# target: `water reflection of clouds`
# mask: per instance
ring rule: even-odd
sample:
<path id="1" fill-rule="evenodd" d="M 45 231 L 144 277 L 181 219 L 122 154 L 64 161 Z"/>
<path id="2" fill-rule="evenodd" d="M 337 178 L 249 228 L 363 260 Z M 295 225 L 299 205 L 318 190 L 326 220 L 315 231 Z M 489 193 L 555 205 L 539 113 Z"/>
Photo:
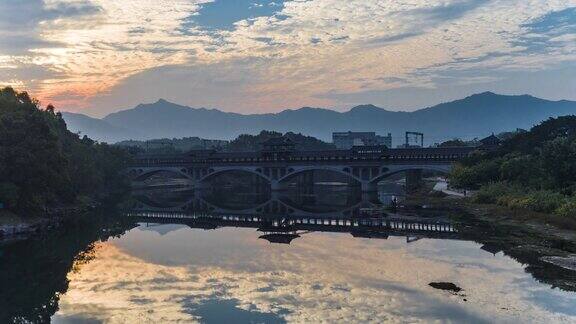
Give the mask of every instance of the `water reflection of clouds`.
<path id="1" fill-rule="evenodd" d="M 535 291 L 528 280 L 517 286 L 516 280 L 529 278 L 520 265 L 505 257 L 474 252 L 479 248 L 470 242 L 423 240 L 407 246 L 401 237 L 384 240 L 355 239 L 348 235 L 311 234 L 295 241 L 292 246 L 276 245 L 257 239 L 254 230 L 226 229 L 211 231 L 180 229 L 161 236 L 153 232 L 136 229 L 121 238 L 100 246 L 96 253 L 97 259 L 83 266 L 78 273 L 70 274 L 70 290 L 62 297 L 56 322 L 68 316 L 82 316 L 110 322 L 159 321 L 189 321 L 212 318 L 216 321 L 224 314 L 257 320 L 306 322 L 329 321 L 363 322 L 368 321 L 414 322 L 440 320 L 479 322 L 520 320 L 534 322 L 568 319 L 567 314 L 556 314 L 540 304 L 549 302 L 551 297 L 566 298 L 560 292 L 548 290 L 551 296 L 545 300 L 529 300 L 530 291 Z M 468 302 L 463 302 L 463 297 L 432 289 L 427 284 L 432 281 L 453 281 L 463 287 Z M 453 252 L 466 266 L 455 266 L 447 257 L 437 258 L 437 247 L 445 256 Z M 499 269 L 498 277 L 491 272 Z"/>

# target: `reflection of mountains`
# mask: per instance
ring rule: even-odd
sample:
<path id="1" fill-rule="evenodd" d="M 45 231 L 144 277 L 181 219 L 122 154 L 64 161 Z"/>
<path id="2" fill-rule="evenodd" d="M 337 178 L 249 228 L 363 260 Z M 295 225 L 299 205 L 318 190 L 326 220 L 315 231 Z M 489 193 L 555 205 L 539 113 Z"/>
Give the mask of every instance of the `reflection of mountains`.
<path id="1" fill-rule="evenodd" d="M 255 228 L 260 231 L 259 237 L 274 243 L 289 243 L 311 232 L 338 232 L 349 233 L 355 237 L 374 238 L 386 238 L 390 236 L 405 236 L 408 242 L 424 238 L 453 239 L 474 241 L 480 243 L 483 250 L 495 254 L 501 252 L 526 265 L 525 270 L 530 273 L 539 281 L 567 290 L 576 291 L 576 276 L 574 272 L 540 260 L 546 252 L 520 248 L 515 240 L 509 240 L 512 229 L 499 229 L 486 222 L 462 220 L 454 225 L 442 218 L 430 217 L 394 217 L 390 216 L 372 217 L 361 212 L 366 208 L 381 208 L 380 199 L 371 195 L 349 196 L 333 200 L 338 207 L 323 208 L 323 202 L 329 202 L 326 197 L 320 197 L 312 192 L 298 195 L 283 194 L 279 196 L 275 194 L 264 195 L 268 200 L 261 204 L 253 203 L 244 204 L 240 199 L 234 209 L 226 209 L 209 203 L 163 207 L 150 207 L 139 201 L 128 214 L 136 221 L 151 224 L 179 224 L 194 228 L 208 229 L 216 229 L 220 227 L 244 227 Z M 549 242 L 552 246 L 566 244 L 561 242 Z M 197 196 L 193 199 L 205 201 L 203 195 Z M 218 205 L 219 201 L 210 200 Z M 258 202 L 259 197 L 251 202 Z M 184 194 L 180 196 L 191 198 Z M 301 209 L 295 209 L 297 204 Z"/>
<path id="2" fill-rule="evenodd" d="M 326 232 L 349 233 L 354 237 L 376 239 L 386 239 L 391 236 L 405 236 L 407 244 L 423 238 L 464 240 L 479 242 L 482 250 L 494 254 L 501 252 L 525 265 L 525 271 L 531 274 L 537 280 L 565 290 L 576 291 L 576 276 L 574 272 L 554 265 L 541 260 L 542 252 L 523 249 L 499 235 L 503 233 L 489 233 L 492 228 L 491 224 L 477 224 L 473 226 L 457 223 L 453 224 L 441 218 L 421 217 L 414 216 L 348 217 L 323 215 L 311 216 L 294 216 L 254 215 L 195 213 L 178 212 L 168 211 L 164 212 L 154 211 L 131 211 L 126 214 L 135 221 L 148 224 L 182 224 L 194 229 L 213 230 L 223 227 L 231 227 L 254 228 L 259 231 L 258 237 L 273 243 L 289 244 L 303 237 L 312 232 Z"/>
<path id="3" fill-rule="evenodd" d="M 261 230 L 255 235 L 272 242 L 285 243 L 303 239 L 312 231 L 324 231 L 350 233 L 357 237 L 385 238 L 389 235 L 408 235 L 407 240 L 423 237 L 434 237 L 423 230 L 415 229 L 418 217 L 405 219 L 404 225 L 412 222 L 412 228 L 405 227 L 404 233 L 399 230 L 379 230 L 386 218 L 331 217 L 320 215 L 315 217 L 299 218 L 278 215 L 264 216 L 245 215 L 215 215 L 208 213 L 196 213 L 196 219 L 175 218 L 175 216 L 186 216 L 189 212 L 167 212 L 172 218 L 164 217 L 162 212 L 153 212 L 157 218 L 135 216 L 142 211 L 130 212 L 134 217 L 124 218 L 112 211 L 106 211 L 107 217 L 100 215 L 90 215 L 76 218 L 53 232 L 23 241 L 0 245 L 0 323 L 26 322 L 35 323 L 49 322 L 51 317 L 58 309 L 59 297 L 68 290 L 68 273 L 88 262 L 99 262 L 94 259 L 94 243 L 122 234 L 135 226 L 134 221 L 148 222 L 154 226 L 148 228 L 165 234 L 174 229 L 187 227 L 202 228 L 216 228 L 220 226 L 237 226 L 244 225 Z M 512 245 L 504 238 L 511 233 L 507 228 L 498 233 L 490 223 L 469 223 L 463 225 L 455 224 L 456 232 L 449 234 L 451 239 L 471 240 L 483 244 L 482 249 L 494 253 L 502 252 L 524 265 L 526 271 L 539 281 L 565 290 L 576 291 L 576 276 L 574 272 L 541 261 L 539 253 L 527 253 L 517 245 Z M 423 223 L 428 222 L 428 227 L 436 220 L 432 218 L 420 217 Z M 346 221 L 356 221 L 358 225 L 351 226 Z M 393 217 L 388 217 L 388 221 L 393 221 Z"/>

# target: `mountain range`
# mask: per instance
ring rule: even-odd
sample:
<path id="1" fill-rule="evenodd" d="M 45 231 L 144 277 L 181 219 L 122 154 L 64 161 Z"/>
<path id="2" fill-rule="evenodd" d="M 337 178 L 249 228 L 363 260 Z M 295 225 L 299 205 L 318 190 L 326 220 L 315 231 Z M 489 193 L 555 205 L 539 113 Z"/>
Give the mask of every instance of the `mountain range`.
<path id="1" fill-rule="evenodd" d="M 394 146 L 404 141 L 404 131 L 415 131 L 424 133 L 426 143 L 430 144 L 454 138 L 470 139 L 483 137 L 495 133 L 530 127 L 550 117 L 565 115 L 576 114 L 576 101 L 550 101 L 527 95 L 501 95 L 490 92 L 484 92 L 461 99 L 410 112 L 393 111 L 371 105 L 359 105 L 343 113 L 328 109 L 306 107 L 294 110 L 285 110 L 278 113 L 256 114 L 243 114 L 224 112 L 216 109 L 192 108 L 172 103 L 162 99 L 150 104 L 141 104 L 131 109 L 116 112 L 99 119 L 80 114 L 63 112 L 63 116 L 70 130 L 84 134 L 94 139 L 111 143 L 128 139 L 178 138 L 192 136 L 214 139 L 232 139 L 241 134 L 255 134 L 263 130 L 272 130 L 282 132 L 300 132 L 329 142 L 333 131 L 374 131 L 379 134 L 393 133 Z"/>

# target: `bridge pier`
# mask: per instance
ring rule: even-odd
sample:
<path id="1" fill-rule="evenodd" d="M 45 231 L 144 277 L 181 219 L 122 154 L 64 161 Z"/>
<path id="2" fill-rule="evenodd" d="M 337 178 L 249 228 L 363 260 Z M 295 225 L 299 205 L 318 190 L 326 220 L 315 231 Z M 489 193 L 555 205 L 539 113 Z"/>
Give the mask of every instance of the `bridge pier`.
<path id="1" fill-rule="evenodd" d="M 193 186 L 195 190 L 201 190 L 208 189 L 212 188 L 212 185 L 210 183 L 206 182 L 199 181 L 195 181 Z"/>
<path id="2" fill-rule="evenodd" d="M 280 191 L 287 190 L 287 184 L 282 182 L 276 181 L 272 181 L 270 184 L 271 190 L 274 191 Z"/>
<path id="3" fill-rule="evenodd" d="M 375 183 L 370 182 L 366 181 L 362 181 L 364 182 L 361 182 L 361 188 L 362 192 L 376 192 L 377 190 L 377 184 Z"/>
<path id="4" fill-rule="evenodd" d="M 423 184 L 422 175 L 422 170 L 420 169 L 413 169 L 415 170 L 410 170 L 406 171 L 406 192 L 408 193 L 412 193 L 416 191 L 421 188 Z"/>

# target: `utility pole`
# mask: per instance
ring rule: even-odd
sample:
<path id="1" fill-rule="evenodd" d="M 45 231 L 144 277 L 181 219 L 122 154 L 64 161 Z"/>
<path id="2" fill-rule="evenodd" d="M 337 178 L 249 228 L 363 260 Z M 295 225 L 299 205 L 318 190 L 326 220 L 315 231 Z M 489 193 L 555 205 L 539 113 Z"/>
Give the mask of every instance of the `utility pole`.
<path id="1" fill-rule="evenodd" d="M 423 138 L 424 140 L 424 134 L 420 132 L 416 132 L 406 131 L 405 134 L 405 147 L 408 148 L 409 146 L 409 137 L 410 135 L 414 135 L 416 139 L 417 142 L 419 137 L 420 140 L 420 146 L 423 147 L 424 147 L 424 143 Z"/>

